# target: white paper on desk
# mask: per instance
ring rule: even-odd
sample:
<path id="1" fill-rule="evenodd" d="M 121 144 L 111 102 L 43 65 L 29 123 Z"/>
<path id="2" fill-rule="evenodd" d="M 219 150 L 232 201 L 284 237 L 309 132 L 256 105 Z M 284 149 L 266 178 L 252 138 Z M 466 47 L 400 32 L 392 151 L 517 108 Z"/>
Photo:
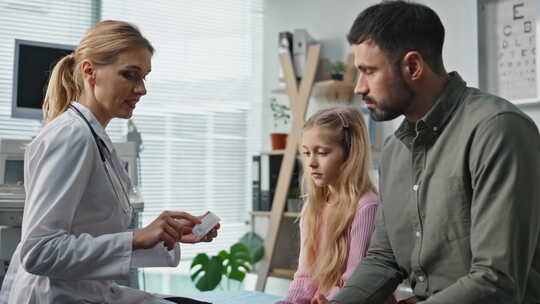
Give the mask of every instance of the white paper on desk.
<path id="1" fill-rule="evenodd" d="M 174 248 L 169 251 L 162 243 L 158 243 L 155 247 L 148 249 L 138 249 L 133 252 L 132 257 L 131 264 L 131 268 L 154 267 L 175 267 L 179 264 L 180 258 L 180 247 L 178 243 L 176 243 Z"/>

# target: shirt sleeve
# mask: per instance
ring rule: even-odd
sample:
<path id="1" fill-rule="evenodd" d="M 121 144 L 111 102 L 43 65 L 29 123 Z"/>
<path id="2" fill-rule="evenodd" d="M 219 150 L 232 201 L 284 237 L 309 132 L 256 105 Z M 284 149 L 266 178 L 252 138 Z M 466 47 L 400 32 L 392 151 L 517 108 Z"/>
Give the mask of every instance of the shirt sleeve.
<path id="1" fill-rule="evenodd" d="M 129 273 L 132 250 L 132 232 L 125 232 L 103 235 L 95 237 L 85 233 L 78 235 L 70 233 L 74 216 L 94 170 L 99 162 L 96 145 L 92 137 L 84 132 L 77 123 L 70 121 L 50 126 L 29 146 L 25 156 L 25 178 L 26 200 L 23 221 L 21 244 L 21 266 L 29 273 L 57 278 L 78 280 L 93 279 L 114 279 L 122 277 Z"/>
<path id="2" fill-rule="evenodd" d="M 536 127 L 533 122 L 516 113 L 504 113 L 489 119 L 478 126 L 471 144 L 469 163 L 473 193 L 471 205 L 471 230 L 470 239 L 472 259 L 469 273 L 459 279 L 453 284 L 432 296 L 423 303 L 458 303 L 469 304 L 476 303 L 513 304 L 524 303 L 524 296 L 527 288 L 535 288 L 526 284 L 532 280 L 531 266 L 538 253 L 538 240 L 540 233 L 540 188 L 536 184 L 540 179 L 540 138 Z"/>
<path id="3" fill-rule="evenodd" d="M 284 300 L 278 302 L 275 304 L 301 304 L 305 303 L 309 304 L 312 298 L 314 297 L 317 290 L 317 286 L 311 282 L 311 277 L 306 259 L 304 247 L 305 232 L 303 226 L 303 222 L 301 219 L 300 224 L 300 236 L 301 242 L 299 258 L 299 265 L 289 289 L 287 295 Z"/>

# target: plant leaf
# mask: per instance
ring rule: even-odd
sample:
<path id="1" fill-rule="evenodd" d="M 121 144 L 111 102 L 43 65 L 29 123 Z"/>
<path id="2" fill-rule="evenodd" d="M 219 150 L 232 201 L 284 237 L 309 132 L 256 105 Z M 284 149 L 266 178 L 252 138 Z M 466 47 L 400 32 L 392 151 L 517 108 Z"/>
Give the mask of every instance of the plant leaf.
<path id="1" fill-rule="evenodd" d="M 257 234 L 253 232 L 248 232 L 240 238 L 239 242 L 245 245 L 249 250 L 251 260 L 251 264 L 254 264 L 258 262 L 263 258 L 264 254 L 264 240 Z"/>
<path id="2" fill-rule="evenodd" d="M 192 270 L 198 266 L 201 266 L 192 274 L 191 279 L 195 284 L 196 288 L 202 291 L 209 291 L 215 289 L 220 282 L 222 277 L 223 271 L 223 265 L 222 261 L 219 256 L 212 256 L 210 259 L 207 254 L 201 253 L 196 256 L 193 261 L 190 268 Z"/>
<path id="3" fill-rule="evenodd" d="M 218 255 L 222 261 L 225 261 L 230 258 L 230 256 L 228 252 L 224 250 L 221 250 L 218 254 Z"/>
<path id="4" fill-rule="evenodd" d="M 230 254 L 223 251 L 218 254 L 223 260 L 224 271 L 223 274 L 230 279 L 236 280 L 242 282 L 245 277 L 245 274 L 251 270 L 251 261 L 250 254 L 249 250 L 247 246 L 241 243 L 234 243 L 230 248 Z"/>

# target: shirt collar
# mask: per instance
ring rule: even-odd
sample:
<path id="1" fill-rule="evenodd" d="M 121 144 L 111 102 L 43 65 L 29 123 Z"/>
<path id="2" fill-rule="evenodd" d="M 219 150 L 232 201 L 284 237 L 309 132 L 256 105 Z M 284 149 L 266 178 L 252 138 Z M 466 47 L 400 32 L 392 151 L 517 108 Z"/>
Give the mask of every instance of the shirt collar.
<path id="1" fill-rule="evenodd" d="M 462 95 L 466 88 L 466 84 L 457 72 L 451 72 L 447 83 L 440 96 L 432 107 L 416 124 L 416 130 L 412 130 L 408 121 L 404 119 L 400 126 L 394 133 L 397 138 L 407 143 L 411 142 L 404 139 L 408 136 L 412 136 L 412 134 L 423 132 L 425 130 L 435 137 L 442 131 L 446 123 L 453 114 L 457 106 L 462 100 Z"/>
<path id="2" fill-rule="evenodd" d="M 75 101 L 70 103 L 79 110 L 90 124 L 94 131 L 103 141 L 106 145 L 109 151 L 113 151 L 114 147 L 111 140 L 102 126 L 91 111 L 87 107 Z"/>

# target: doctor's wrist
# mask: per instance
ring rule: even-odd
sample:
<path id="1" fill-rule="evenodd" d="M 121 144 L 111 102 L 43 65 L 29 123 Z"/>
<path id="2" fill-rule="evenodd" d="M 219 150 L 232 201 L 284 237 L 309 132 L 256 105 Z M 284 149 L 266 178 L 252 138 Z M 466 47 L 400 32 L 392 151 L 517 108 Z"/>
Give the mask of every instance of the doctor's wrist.
<path id="1" fill-rule="evenodd" d="M 139 240 L 140 232 L 139 230 L 135 230 L 131 233 L 133 233 L 132 242 L 132 250 L 134 250 L 141 249 Z"/>

